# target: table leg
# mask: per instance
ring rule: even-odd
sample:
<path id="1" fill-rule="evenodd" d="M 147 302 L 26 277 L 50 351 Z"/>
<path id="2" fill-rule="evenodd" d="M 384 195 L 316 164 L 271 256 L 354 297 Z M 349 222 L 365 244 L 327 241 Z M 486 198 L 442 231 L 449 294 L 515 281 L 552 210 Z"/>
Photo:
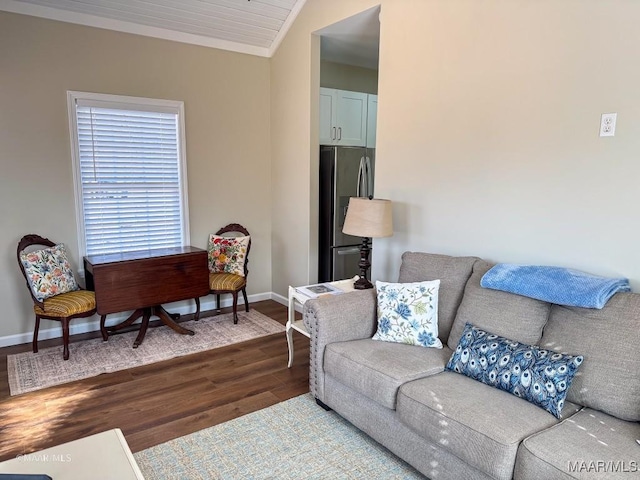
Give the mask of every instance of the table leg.
<path id="1" fill-rule="evenodd" d="M 150 318 L 154 316 L 158 317 L 163 323 L 178 333 L 182 334 L 195 335 L 193 331 L 180 326 L 174 321 L 180 318 L 180 314 L 170 314 L 160 305 L 152 307 L 136 309 L 126 320 L 116 325 L 107 328 L 108 331 L 113 332 L 117 331 L 132 325 L 138 318 L 142 317 L 141 327 L 132 348 L 136 348 L 143 343 L 144 338 L 149 325 Z"/>
<path id="2" fill-rule="evenodd" d="M 148 327 L 151 314 L 151 308 L 145 308 L 143 314 L 141 326 L 138 334 L 133 344 L 133 348 L 137 348 L 143 341 Z"/>
<path id="3" fill-rule="evenodd" d="M 287 340 L 289 357 L 288 358 L 288 363 L 287 368 L 291 368 L 293 362 L 294 354 L 293 334 L 293 330 L 289 324 L 287 324 L 286 331 L 286 336 Z"/>
<path id="4" fill-rule="evenodd" d="M 174 316 L 170 314 L 161 306 L 156 306 L 152 308 L 151 314 L 156 316 L 166 325 L 176 332 L 182 334 L 194 335 L 196 333 L 193 331 L 185 328 L 181 326 L 174 321 Z"/>
<path id="5" fill-rule="evenodd" d="M 106 327 L 107 330 L 113 332 L 120 330 L 129 326 L 133 324 L 138 318 L 142 317 L 144 313 L 144 309 L 137 309 L 124 321 L 114 326 Z"/>
<path id="6" fill-rule="evenodd" d="M 294 354 L 293 333 L 292 325 L 295 319 L 295 300 L 293 294 L 292 287 L 289 287 L 288 296 L 288 317 L 286 325 L 286 336 L 287 340 L 289 357 L 288 360 L 288 369 L 292 366 Z"/>

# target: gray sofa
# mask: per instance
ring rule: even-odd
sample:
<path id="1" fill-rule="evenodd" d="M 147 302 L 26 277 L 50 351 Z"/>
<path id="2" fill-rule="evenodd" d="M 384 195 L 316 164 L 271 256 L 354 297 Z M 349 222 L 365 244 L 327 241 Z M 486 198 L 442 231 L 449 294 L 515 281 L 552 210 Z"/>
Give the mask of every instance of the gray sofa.
<path id="1" fill-rule="evenodd" d="M 445 348 L 437 349 L 371 340 L 376 330 L 376 291 L 368 290 L 319 298 L 305 303 L 304 322 L 311 334 L 310 389 L 318 402 L 332 409 L 431 479 L 509 479 L 640 478 L 640 401 L 640 294 L 617 293 L 602 310 L 559 306 L 526 297 L 480 287 L 480 279 L 492 265 L 476 257 L 455 257 L 407 251 L 402 258 L 399 283 L 440 279 L 438 314 L 439 337 Z M 584 356 L 584 361 L 572 383 L 560 419 L 525 400 L 444 368 L 457 344 L 466 322 L 498 335 L 551 350 Z"/>

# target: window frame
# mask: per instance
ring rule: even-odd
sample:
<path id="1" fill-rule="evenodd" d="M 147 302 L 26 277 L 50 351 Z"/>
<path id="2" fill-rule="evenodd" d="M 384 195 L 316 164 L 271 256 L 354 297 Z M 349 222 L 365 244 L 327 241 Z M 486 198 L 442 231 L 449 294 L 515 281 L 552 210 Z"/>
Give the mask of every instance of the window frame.
<path id="1" fill-rule="evenodd" d="M 84 215 L 83 189 L 81 171 L 77 115 L 76 106 L 78 101 L 87 101 L 108 108 L 128 110 L 139 110 L 143 111 L 173 113 L 177 114 L 178 171 L 180 194 L 181 238 L 182 246 L 190 245 L 190 234 L 188 200 L 186 145 L 184 113 L 184 102 L 171 100 L 74 91 L 67 91 L 67 102 L 69 122 L 74 190 L 76 222 L 79 256 L 80 260 L 85 257 L 87 251 Z"/>

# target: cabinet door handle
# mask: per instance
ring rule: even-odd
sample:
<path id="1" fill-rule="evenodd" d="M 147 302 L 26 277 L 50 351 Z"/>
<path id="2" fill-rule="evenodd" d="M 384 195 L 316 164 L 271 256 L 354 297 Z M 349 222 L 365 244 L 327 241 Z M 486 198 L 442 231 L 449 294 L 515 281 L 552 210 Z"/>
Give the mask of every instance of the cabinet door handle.
<path id="1" fill-rule="evenodd" d="M 341 127 L 338 127 L 338 140 L 341 140 L 342 136 L 342 131 Z"/>
<path id="2" fill-rule="evenodd" d="M 332 127 L 332 130 L 331 139 L 334 140 L 336 139 L 336 127 Z"/>

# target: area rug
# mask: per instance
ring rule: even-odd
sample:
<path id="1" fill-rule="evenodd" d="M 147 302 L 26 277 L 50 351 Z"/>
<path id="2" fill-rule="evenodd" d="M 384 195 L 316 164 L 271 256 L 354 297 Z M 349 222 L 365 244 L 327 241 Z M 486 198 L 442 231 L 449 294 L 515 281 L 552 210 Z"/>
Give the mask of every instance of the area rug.
<path id="1" fill-rule="evenodd" d="M 252 309 L 248 312 L 238 312 L 239 322 L 234 325 L 232 313 L 203 318 L 198 321 L 183 322 L 181 325 L 196 332 L 194 336 L 178 334 L 165 325 L 147 330 L 144 342 L 136 349 L 131 348 L 138 332 L 134 331 L 110 336 L 108 342 L 103 342 L 101 338 L 70 343 L 70 360 L 64 361 L 62 355 L 62 346 L 53 347 L 42 349 L 37 353 L 28 352 L 7 356 L 9 385 L 11 395 L 15 395 L 116 371 L 135 367 L 224 346 L 271 334 L 284 332 L 285 328 L 282 324 Z"/>
<path id="2" fill-rule="evenodd" d="M 328 412 L 318 406 L 309 393 L 267 408 L 136 453 L 134 456 L 146 480 L 231 479 L 425 479 L 418 472 L 332 411 Z"/>

